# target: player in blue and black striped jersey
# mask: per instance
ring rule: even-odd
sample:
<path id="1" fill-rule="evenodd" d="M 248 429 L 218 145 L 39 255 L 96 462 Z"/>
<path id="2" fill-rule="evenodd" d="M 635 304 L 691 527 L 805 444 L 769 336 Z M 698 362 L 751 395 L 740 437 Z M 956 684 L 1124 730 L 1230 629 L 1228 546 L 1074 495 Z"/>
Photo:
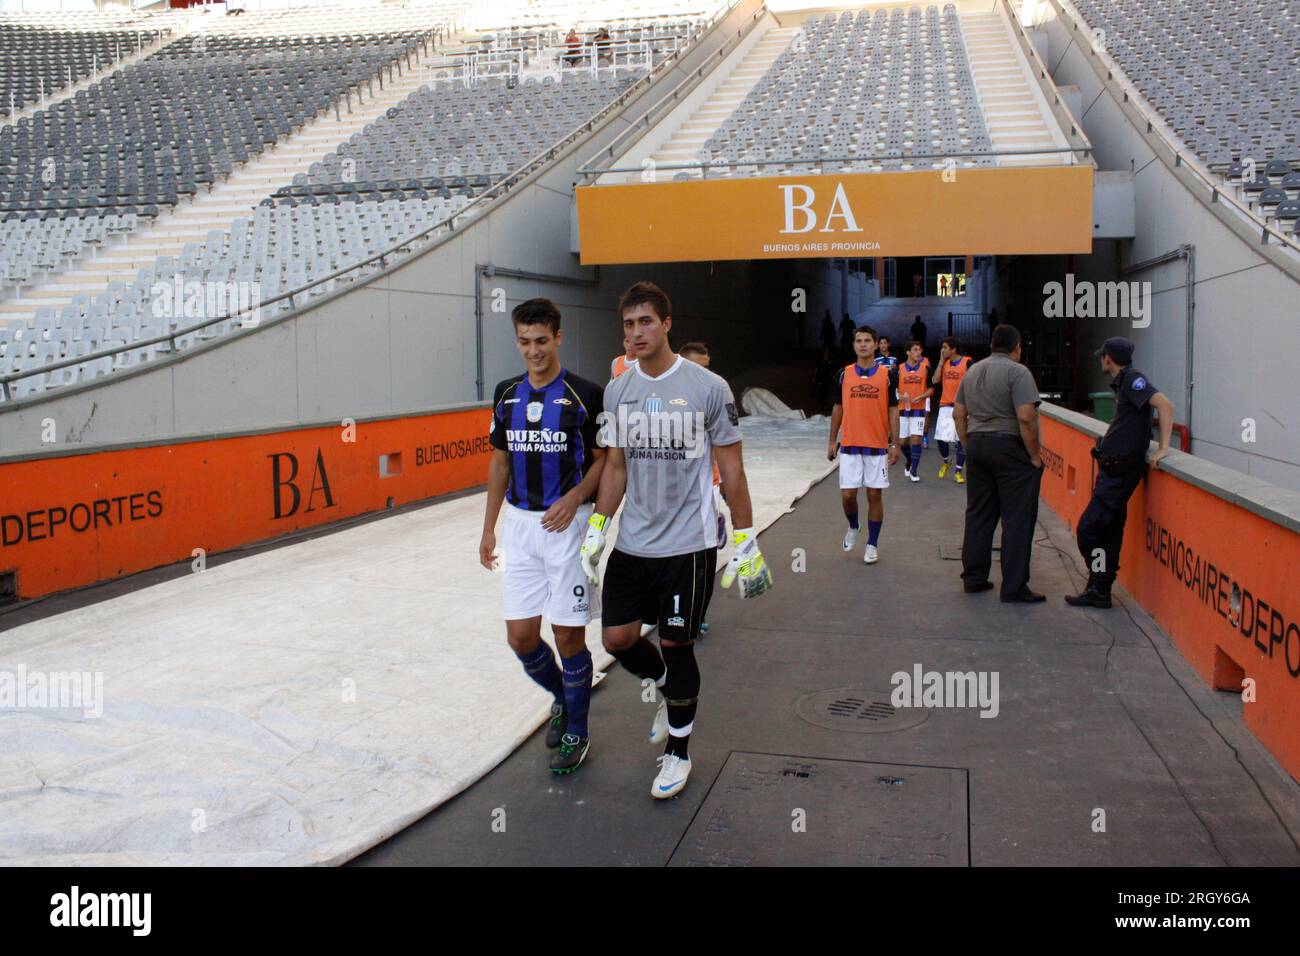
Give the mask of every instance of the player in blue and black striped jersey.
<path id="1" fill-rule="evenodd" d="M 489 470 L 487 503 L 479 560 L 490 571 L 498 566 L 495 528 L 504 502 L 508 506 L 502 531 L 504 554 L 503 605 L 508 641 L 530 677 L 554 696 L 546 746 L 560 749 L 550 763 L 553 773 L 570 773 L 580 765 L 590 747 L 587 723 L 593 666 L 585 641 L 585 627 L 597 612 L 598 594 L 589 586 L 578 554 L 604 463 L 605 450 L 597 446 L 598 416 L 603 408 L 603 388 L 562 368 L 557 354 L 562 341 L 560 310 L 550 300 L 539 298 L 520 303 L 512 313 L 518 348 L 528 370 L 495 386 L 490 434 L 494 451 Z M 550 621 L 561 657 L 562 671 L 540 633 L 543 615 Z"/>

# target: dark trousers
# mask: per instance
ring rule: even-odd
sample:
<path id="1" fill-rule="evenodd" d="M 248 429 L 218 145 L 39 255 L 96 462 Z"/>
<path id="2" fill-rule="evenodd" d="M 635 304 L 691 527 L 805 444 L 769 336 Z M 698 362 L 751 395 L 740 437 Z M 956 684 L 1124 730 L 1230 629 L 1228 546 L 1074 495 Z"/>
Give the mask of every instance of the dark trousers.
<path id="1" fill-rule="evenodd" d="M 1042 469 L 1034 467 L 1019 436 L 970 433 L 966 451 L 967 501 L 963 547 L 963 583 L 973 586 L 988 580 L 991 568 L 993 534 L 1000 520 L 1002 524 L 1001 555 L 1001 596 L 1010 597 L 1028 586 L 1032 545 L 1037 518 Z"/>
<path id="2" fill-rule="evenodd" d="M 1098 474 L 1090 502 L 1080 517 L 1077 528 L 1077 540 L 1080 552 L 1089 571 L 1089 586 L 1109 592 L 1119 569 L 1119 560 L 1127 514 L 1128 501 L 1142 479 L 1143 467 L 1139 464 L 1115 472 Z M 1103 552 L 1099 561 L 1098 549 Z"/>

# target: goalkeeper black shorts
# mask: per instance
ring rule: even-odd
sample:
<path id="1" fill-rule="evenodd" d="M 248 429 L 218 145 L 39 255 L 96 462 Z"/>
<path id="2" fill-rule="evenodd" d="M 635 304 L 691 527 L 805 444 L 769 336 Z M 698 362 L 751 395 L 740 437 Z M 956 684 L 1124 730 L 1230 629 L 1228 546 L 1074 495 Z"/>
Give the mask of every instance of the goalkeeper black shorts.
<path id="1" fill-rule="evenodd" d="M 710 548 L 682 555 L 655 558 L 634 556 L 613 548 L 605 570 L 601 597 L 603 626 L 612 627 L 645 620 L 652 609 L 657 609 L 660 638 L 676 642 L 688 642 L 697 637 L 712 594 L 717 560 L 717 548 Z"/>

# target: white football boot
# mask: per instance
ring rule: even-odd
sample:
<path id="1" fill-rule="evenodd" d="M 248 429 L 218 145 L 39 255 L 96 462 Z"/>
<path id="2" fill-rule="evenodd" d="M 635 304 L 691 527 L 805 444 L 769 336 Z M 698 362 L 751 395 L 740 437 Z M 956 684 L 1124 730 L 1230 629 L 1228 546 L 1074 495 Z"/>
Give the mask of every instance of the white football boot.
<path id="1" fill-rule="evenodd" d="M 658 758 L 660 769 L 651 788 L 651 795 L 657 799 L 667 799 L 673 797 L 685 787 L 691 768 L 690 758 L 683 758 L 667 753 Z"/>

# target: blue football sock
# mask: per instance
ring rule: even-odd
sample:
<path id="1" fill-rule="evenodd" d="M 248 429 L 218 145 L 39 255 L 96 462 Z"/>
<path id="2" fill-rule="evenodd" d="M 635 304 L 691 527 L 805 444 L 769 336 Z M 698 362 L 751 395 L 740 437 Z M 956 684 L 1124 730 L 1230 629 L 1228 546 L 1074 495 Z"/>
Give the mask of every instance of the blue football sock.
<path id="1" fill-rule="evenodd" d="M 946 463 L 949 459 L 949 443 L 941 440 L 937 442 L 940 453 Z"/>
<path id="2" fill-rule="evenodd" d="M 565 703 L 565 691 L 563 679 L 559 668 L 556 664 L 552 648 L 542 640 L 536 649 L 528 654 L 517 654 L 526 672 L 535 682 L 551 693 L 558 703 Z"/>
<path id="3" fill-rule="evenodd" d="M 918 474 L 919 465 L 922 455 L 922 445 L 918 443 L 910 446 L 910 454 L 913 474 Z"/>
<path id="4" fill-rule="evenodd" d="M 965 453 L 964 448 L 961 442 L 957 440 L 956 445 L 956 466 L 957 470 L 963 470 L 965 458 Z"/>
<path id="5" fill-rule="evenodd" d="M 855 511 L 846 515 L 850 528 L 854 530 L 858 530 L 860 526 L 859 521 L 859 512 Z"/>
<path id="6" fill-rule="evenodd" d="M 883 520 L 880 521 L 868 520 L 868 543 L 873 546 L 877 545 L 880 532 L 883 524 Z"/>
<path id="7" fill-rule="evenodd" d="M 592 660 L 590 652 L 585 649 L 572 657 L 562 658 L 563 672 L 563 688 L 567 711 L 567 732 L 582 738 L 588 738 L 588 728 L 587 724 L 592 684 Z"/>

